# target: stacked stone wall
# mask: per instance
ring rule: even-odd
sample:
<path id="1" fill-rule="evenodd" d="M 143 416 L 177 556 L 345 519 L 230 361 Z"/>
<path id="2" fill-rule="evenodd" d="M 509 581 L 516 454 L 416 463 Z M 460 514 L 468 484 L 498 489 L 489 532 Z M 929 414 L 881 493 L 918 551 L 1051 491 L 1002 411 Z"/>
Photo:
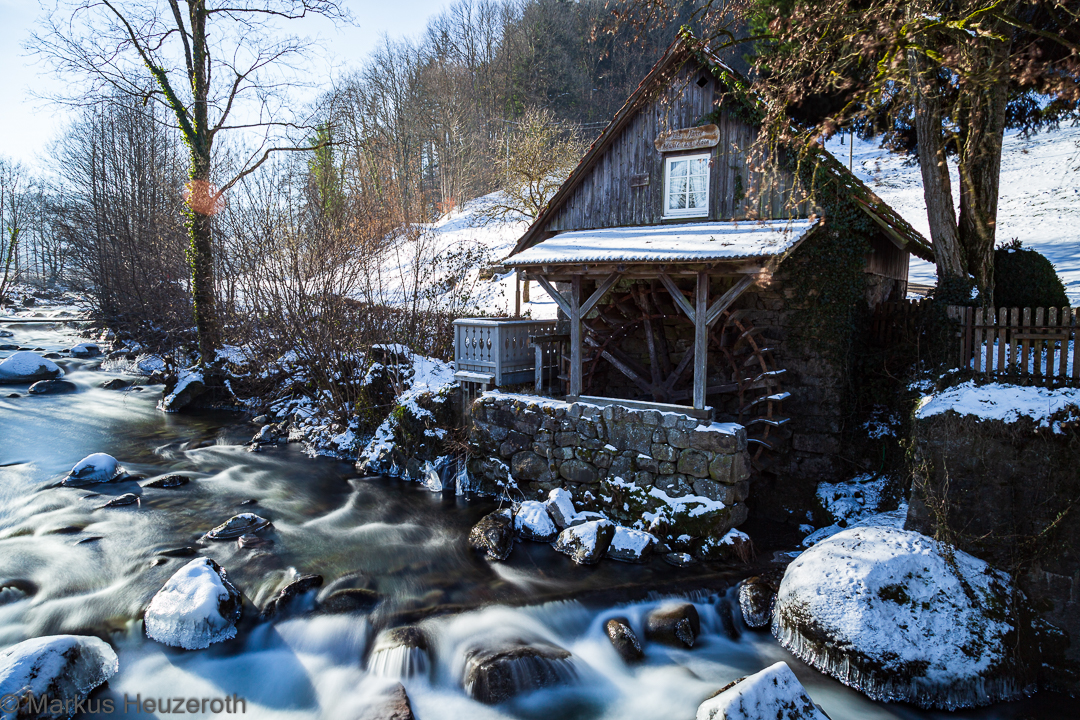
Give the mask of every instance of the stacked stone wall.
<path id="1" fill-rule="evenodd" d="M 470 430 L 470 471 L 481 492 L 519 499 L 544 498 L 554 487 L 568 488 L 579 508 L 599 510 L 618 522 L 650 530 L 676 547 L 719 537 L 747 519 L 750 469 L 745 428 L 732 423 L 702 423 L 686 415 L 614 406 L 602 407 L 586 403 L 566 403 L 539 397 L 488 393 L 473 403 Z"/>

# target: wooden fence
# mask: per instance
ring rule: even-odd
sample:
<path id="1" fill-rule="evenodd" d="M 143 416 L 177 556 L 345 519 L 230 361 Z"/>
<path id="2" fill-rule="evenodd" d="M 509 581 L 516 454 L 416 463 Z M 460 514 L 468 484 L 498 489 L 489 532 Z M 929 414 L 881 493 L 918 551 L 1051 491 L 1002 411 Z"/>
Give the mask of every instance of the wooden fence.
<path id="1" fill-rule="evenodd" d="M 1080 343 L 1076 340 L 1080 329 L 1080 308 L 1000 308 L 996 314 L 977 308 L 951 306 L 947 308 L 947 315 L 960 326 L 958 347 L 961 367 L 965 364 L 983 376 L 1019 377 L 1051 384 L 1080 384 Z"/>
<path id="2" fill-rule="evenodd" d="M 916 342 L 921 336 L 930 315 L 933 300 L 927 299 L 905 300 L 894 302 L 882 302 L 876 308 L 871 320 L 871 335 L 881 346 L 894 347 L 898 344 Z"/>

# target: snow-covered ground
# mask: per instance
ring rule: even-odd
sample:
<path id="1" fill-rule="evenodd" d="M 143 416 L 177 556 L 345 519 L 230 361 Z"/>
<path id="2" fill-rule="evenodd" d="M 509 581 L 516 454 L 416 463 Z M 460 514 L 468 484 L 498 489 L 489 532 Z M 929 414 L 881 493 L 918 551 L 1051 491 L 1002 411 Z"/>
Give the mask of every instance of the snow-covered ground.
<path id="1" fill-rule="evenodd" d="M 432 224 L 419 227 L 386 250 L 382 259 L 378 286 L 382 301 L 394 304 L 425 290 L 442 294 L 442 304 L 448 303 L 452 294 L 468 293 L 470 297 L 463 309 L 469 313 L 479 311 L 494 315 L 512 315 L 515 308 L 516 283 L 514 272 L 498 274 L 488 280 L 477 280 L 479 268 L 500 262 L 509 254 L 529 225 L 529 221 L 485 221 L 484 213 L 498 197 L 498 192 L 466 202 Z M 532 283 L 529 302 L 522 302 L 521 313 L 536 319 L 556 318 L 557 306 L 537 284 Z M 447 282 L 451 277 L 457 281 L 453 290 Z"/>
<path id="2" fill-rule="evenodd" d="M 982 420 L 1002 420 L 1009 423 L 1015 422 L 1020 416 L 1026 416 L 1045 425 L 1051 416 L 1070 407 L 1080 407 L 1080 390 L 1073 388 L 1063 388 L 1025 387 L 995 383 L 978 385 L 970 381 L 934 395 L 922 397 L 916 414 L 916 418 L 925 418 L 952 410 L 961 415 L 972 415 Z"/>
<path id="3" fill-rule="evenodd" d="M 1005 138 L 1002 162 L 997 237 L 998 244 L 1017 238 L 1027 247 L 1037 250 L 1051 260 L 1066 286 L 1066 291 L 1073 304 L 1080 303 L 1080 162 L 1080 127 L 1068 127 L 1024 138 L 1017 133 L 1009 133 Z M 873 143 L 855 138 L 852 170 L 871 188 L 929 240 L 929 232 L 919 167 L 904 157 L 890 154 Z M 936 284 L 934 265 L 912 257 L 909 280 L 916 283 Z M 826 146 L 845 166 L 849 159 L 848 136 L 833 136 Z M 955 164 L 951 164 L 954 199 L 958 196 L 959 185 Z"/>

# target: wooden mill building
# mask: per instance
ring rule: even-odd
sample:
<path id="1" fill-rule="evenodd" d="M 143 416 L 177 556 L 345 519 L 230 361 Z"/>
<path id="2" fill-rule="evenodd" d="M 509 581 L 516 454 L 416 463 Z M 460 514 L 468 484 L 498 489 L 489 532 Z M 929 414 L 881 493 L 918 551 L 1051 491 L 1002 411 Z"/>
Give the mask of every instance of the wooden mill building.
<path id="1" fill-rule="evenodd" d="M 794 476 L 809 483 L 851 475 L 840 458 L 844 426 L 848 421 L 852 334 L 844 347 L 831 347 L 829 319 L 849 317 L 854 324 L 879 302 L 906 296 L 909 256 L 933 257 L 925 239 L 822 148 L 814 159 L 820 191 L 801 203 L 794 161 L 785 152 L 754 162 L 752 148 L 758 133 L 754 104 L 737 75 L 687 35 L 669 49 L 595 142 L 504 263 L 549 292 L 561 309 L 558 334 L 548 340 L 563 340 L 563 393 L 570 399 L 584 397 L 680 406 L 686 413 L 746 424 L 760 479 L 754 496 L 767 499 L 773 486 L 779 506 L 791 487 L 776 480 Z M 825 290 L 838 277 L 856 291 L 835 299 Z M 850 248 L 857 247 L 853 275 Z"/>

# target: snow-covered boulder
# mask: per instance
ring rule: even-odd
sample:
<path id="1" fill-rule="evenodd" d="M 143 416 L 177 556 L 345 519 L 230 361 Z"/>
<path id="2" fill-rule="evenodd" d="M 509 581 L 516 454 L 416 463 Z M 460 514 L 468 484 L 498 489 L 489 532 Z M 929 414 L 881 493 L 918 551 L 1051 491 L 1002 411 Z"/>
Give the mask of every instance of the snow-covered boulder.
<path id="1" fill-rule="evenodd" d="M 614 535 L 606 553 L 608 558 L 624 562 L 642 563 L 649 559 L 657 543 L 656 538 L 647 532 L 620 526 L 616 526 Z"/>
<path id="2" fill-rule="evenodd" d="M 21 351 L 15 353 L 0 363 L 0 384 L 14 384 L 33 383 L 37 381 L 55 379 L 63 376 L 63 370 L 53 362 L 31 351 Z"/>
<path id="3" fill-rule="evenodd" d="M 209 540 L 224 540 L 237 538 L 243 535 L 257 532 L 271 525 L 270 521 L 253 513 L 242 513 L 232 517 L 228 520 L 209 531 L 203 537 Z"/>
<path id="4" fill-rule="evenodd" d="M 788 566 L 777 593 L 771 630 L 782 644 L 806 663 L 877 700 L 909 702 L 927 708 L 953 709 L 989 704 L 1018 697 L 1023 691 L 1011 652 L 1018 626 L 1012 611 L 1013 592 L 1007 576 L 974 557 L 915 532 L 883 527 L 862 527 L 845 530 L 805 551 Z"/>
<path id="5" fill-rule="evenodd" d="M 607 519 L 587 522 L 564 529 L 558 536 L 554 545 L 554 549 L 571 557 L 576 564 L 596 564 L 602 559 L 610 544 L 615 533 L 615 525 Z"/>
<path id="6" fill-rule="evenodd" d="M 207 385 L 202 370 L 194 367 L 179 371 L 177 376 L 171 377 L 166 380 L 162 398 L 158 404 L 158 409 L 164 412 L 177 412 L 189 406 L 199 397 L 206 393 Z"/>
<path id="7" fill-rule="evenodd" d="M 517 536 L 527 540 L 542 542 L 551 542 L 559 532 L 550 516 L 546 504 L 536 501 L 523 501 L 517 506 L 514 516 L 514 526 Z"/>
<path id="8" fill-rule="evenodd" d="M 95 343 L 81 343 L 72 347 L 70 351 L 72 357 L 81 358 L 86 358 L 95 357 L 101 355 L 101 350 L 99 345 Z"/>
<path id="9" fill-rule="evenodd" d="M 698 708 L 696 720 L 762 720 L 766 718 L 778 720 L 829 720 L 828 716 L 814 703 L 787 664 L 781 661 L 759 672 L 736 681 L 702 703 Z"/>
<path id="10" fill-rule="evenodd" d="M 29 639 L 0 651 L 0 697 L 5 700 L 0 706 L 0 720 L 8 720 L 55 717 L 50 711 L 39 713 L 27 704 L 47 698 L 49 702 L 56 700 L 72 711 L 59 713 L 61 717 L 71 717 L 89 692 L 113 676 L 118 671 L 118 658 L 108 643 L 94 637 L 69 635 L 58 635 Z"/>
<path id="11" fill-rule="evenodd" d="M 88 484 L 109 482 L 123 476 L 126 471 L 120 466 L 115 458 L 105 453 L 94 453 L 83 459 L 72 468 L 61 484 L 75 486 Z"/>
<path id="12" fill-rule="evenodd" d="M 546 504 L 549 513 L 556 525 L 561 530 L 570 526 L 577 515 L 570 492 L 563 488 L 556 488 L 550 491 Z"/>
<path id="13" fill-rule="evenodd" d="M 167 645 L 189 649 L 203 649 L 214 643 L 230 639 L 236 636 L 235 624 L 241 615 L 241 595 L 227 579 L 226 571 L 210 558 L 197 558 L 178 570 L 154 596 L 145 613 L 145 625 L 147 637 Z"/>

